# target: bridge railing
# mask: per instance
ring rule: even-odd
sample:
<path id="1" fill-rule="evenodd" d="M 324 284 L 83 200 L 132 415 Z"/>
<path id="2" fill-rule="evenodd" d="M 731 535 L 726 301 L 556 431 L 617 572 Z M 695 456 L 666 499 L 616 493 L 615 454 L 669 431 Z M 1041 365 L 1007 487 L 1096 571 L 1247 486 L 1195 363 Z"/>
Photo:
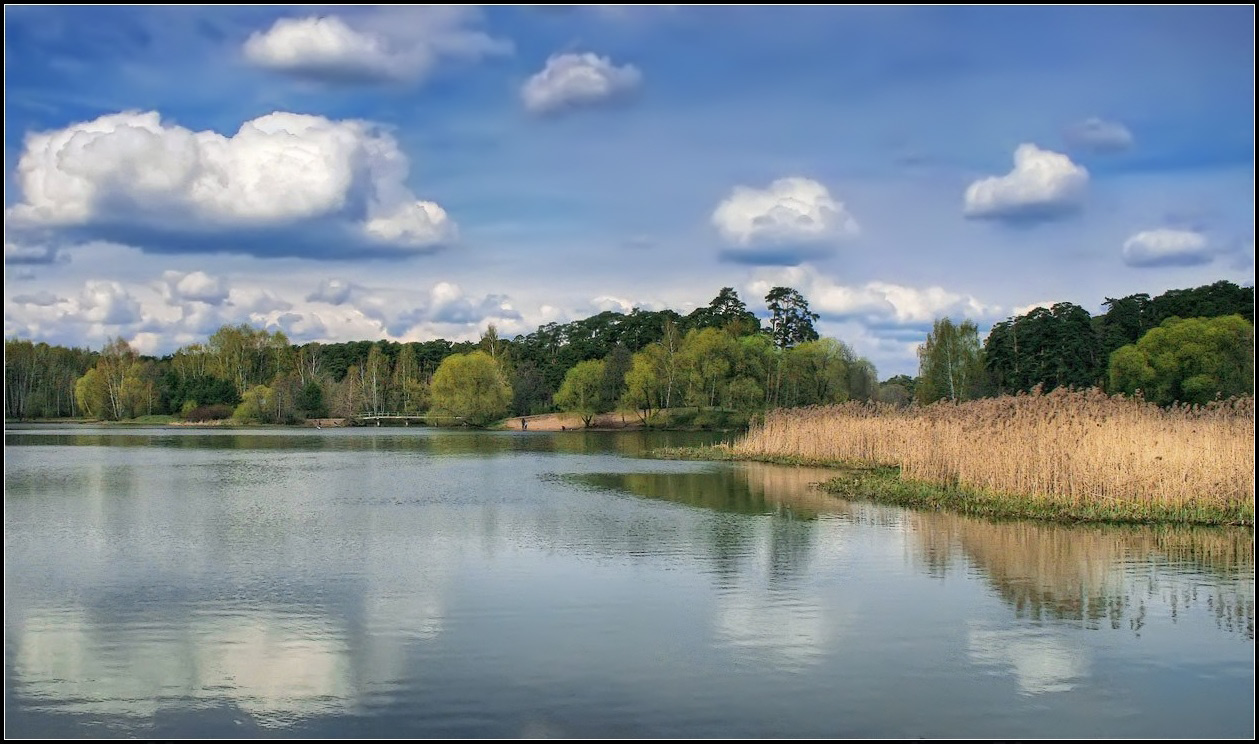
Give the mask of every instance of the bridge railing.
<path id="1" fill-rule="evenodd" d="M 381 412 L 364 412 L 355 415 L 353 418 L 364 419 L 397 418 L 420 419 L 462 419 L 465 417 L 450 415 L 441 415 L 426 413 Z"/>

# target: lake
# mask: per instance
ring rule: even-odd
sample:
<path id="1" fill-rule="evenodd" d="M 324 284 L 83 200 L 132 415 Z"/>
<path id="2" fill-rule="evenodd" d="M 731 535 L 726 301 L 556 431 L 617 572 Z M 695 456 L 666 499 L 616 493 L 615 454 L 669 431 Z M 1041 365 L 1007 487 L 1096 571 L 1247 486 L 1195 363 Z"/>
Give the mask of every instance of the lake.
<path id="1" fill-rule="evenodd" d="M 1252 738 L 1255 734 L 1255 576 L 1253 531 L 998 522 L 847 501 L 810 489 L 828 471 L 757 464 L 641 460 L 646 448 L 716 442 L 719 434 L 486 432 L 399 428 L 291 430 L 100 429 L 50 426 L 6 429 L 4 485 L 5 737 L 385 737 L 489 737 Z"/>

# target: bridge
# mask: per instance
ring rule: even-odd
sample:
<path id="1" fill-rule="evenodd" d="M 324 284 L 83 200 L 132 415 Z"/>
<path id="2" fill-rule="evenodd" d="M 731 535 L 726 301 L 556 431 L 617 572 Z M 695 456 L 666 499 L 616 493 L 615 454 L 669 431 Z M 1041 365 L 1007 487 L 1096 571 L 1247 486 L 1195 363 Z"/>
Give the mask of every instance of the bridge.
<path id="1" fill-rule="evenodd" d="M 413 421 L 423 422 L 427 420 L 440 419 L 462 422 L 465 417 L 449 415 L 435 415 L 424 413 L 378 412 L 368 412 L 359 414 L 354 417 L 354 421 L 366 423 L 374 421 L 376 426 L 380 426 L 381 421 L 402 421 L 406 427 Z"/>

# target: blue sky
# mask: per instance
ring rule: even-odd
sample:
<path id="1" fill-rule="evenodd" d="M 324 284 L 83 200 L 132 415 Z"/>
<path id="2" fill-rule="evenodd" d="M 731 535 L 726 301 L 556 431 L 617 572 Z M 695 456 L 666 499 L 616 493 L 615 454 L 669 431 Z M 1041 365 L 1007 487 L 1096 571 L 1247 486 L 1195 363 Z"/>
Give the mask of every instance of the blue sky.
<path id="1" fill-rule="evenodd" d="M 319 8 L 7 7 L 5 13 L 5 335 L 96 347 L 119 335 L 147 353 L 167 353 L 232 321 L 285 330 L 295 340 L 474 338 L 491 322 L 509 336 L 606 309 L 692 309 L 730 285 L 759 313 L 770 286 L 795 286 L 822 316 L 820 328 L 875 361 L 881 377 L 916 371 L 915 349 L 936 317 L 971 318 L 982 327 L 1039 303 L 1073 301 L 1097 313 L 1104 298 L 1229 280 L 1254 281 L 1254 7 L 756 8 L 680 7 Z"/>

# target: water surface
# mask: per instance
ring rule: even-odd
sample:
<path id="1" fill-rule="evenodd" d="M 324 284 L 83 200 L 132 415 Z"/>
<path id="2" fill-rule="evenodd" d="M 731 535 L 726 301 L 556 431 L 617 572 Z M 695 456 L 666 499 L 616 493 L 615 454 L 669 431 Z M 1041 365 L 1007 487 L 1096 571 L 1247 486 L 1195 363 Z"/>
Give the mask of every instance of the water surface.
<path id="1" fill-rule="evenodd" d="M 844 501 L 808 488 L 827 472 L 753 464 L 665 462 L 637 458 L 649 446 L 703 443 L 704 435 L 438 431 L 420 428 L 238 431 L 45 427 L 5 431 L 5 734 L 18 737 L 618 737 L 1249 738 L 1254 736 L 1254 550 L 1250 530 L 1064 526 L 983 520 Z"/>

